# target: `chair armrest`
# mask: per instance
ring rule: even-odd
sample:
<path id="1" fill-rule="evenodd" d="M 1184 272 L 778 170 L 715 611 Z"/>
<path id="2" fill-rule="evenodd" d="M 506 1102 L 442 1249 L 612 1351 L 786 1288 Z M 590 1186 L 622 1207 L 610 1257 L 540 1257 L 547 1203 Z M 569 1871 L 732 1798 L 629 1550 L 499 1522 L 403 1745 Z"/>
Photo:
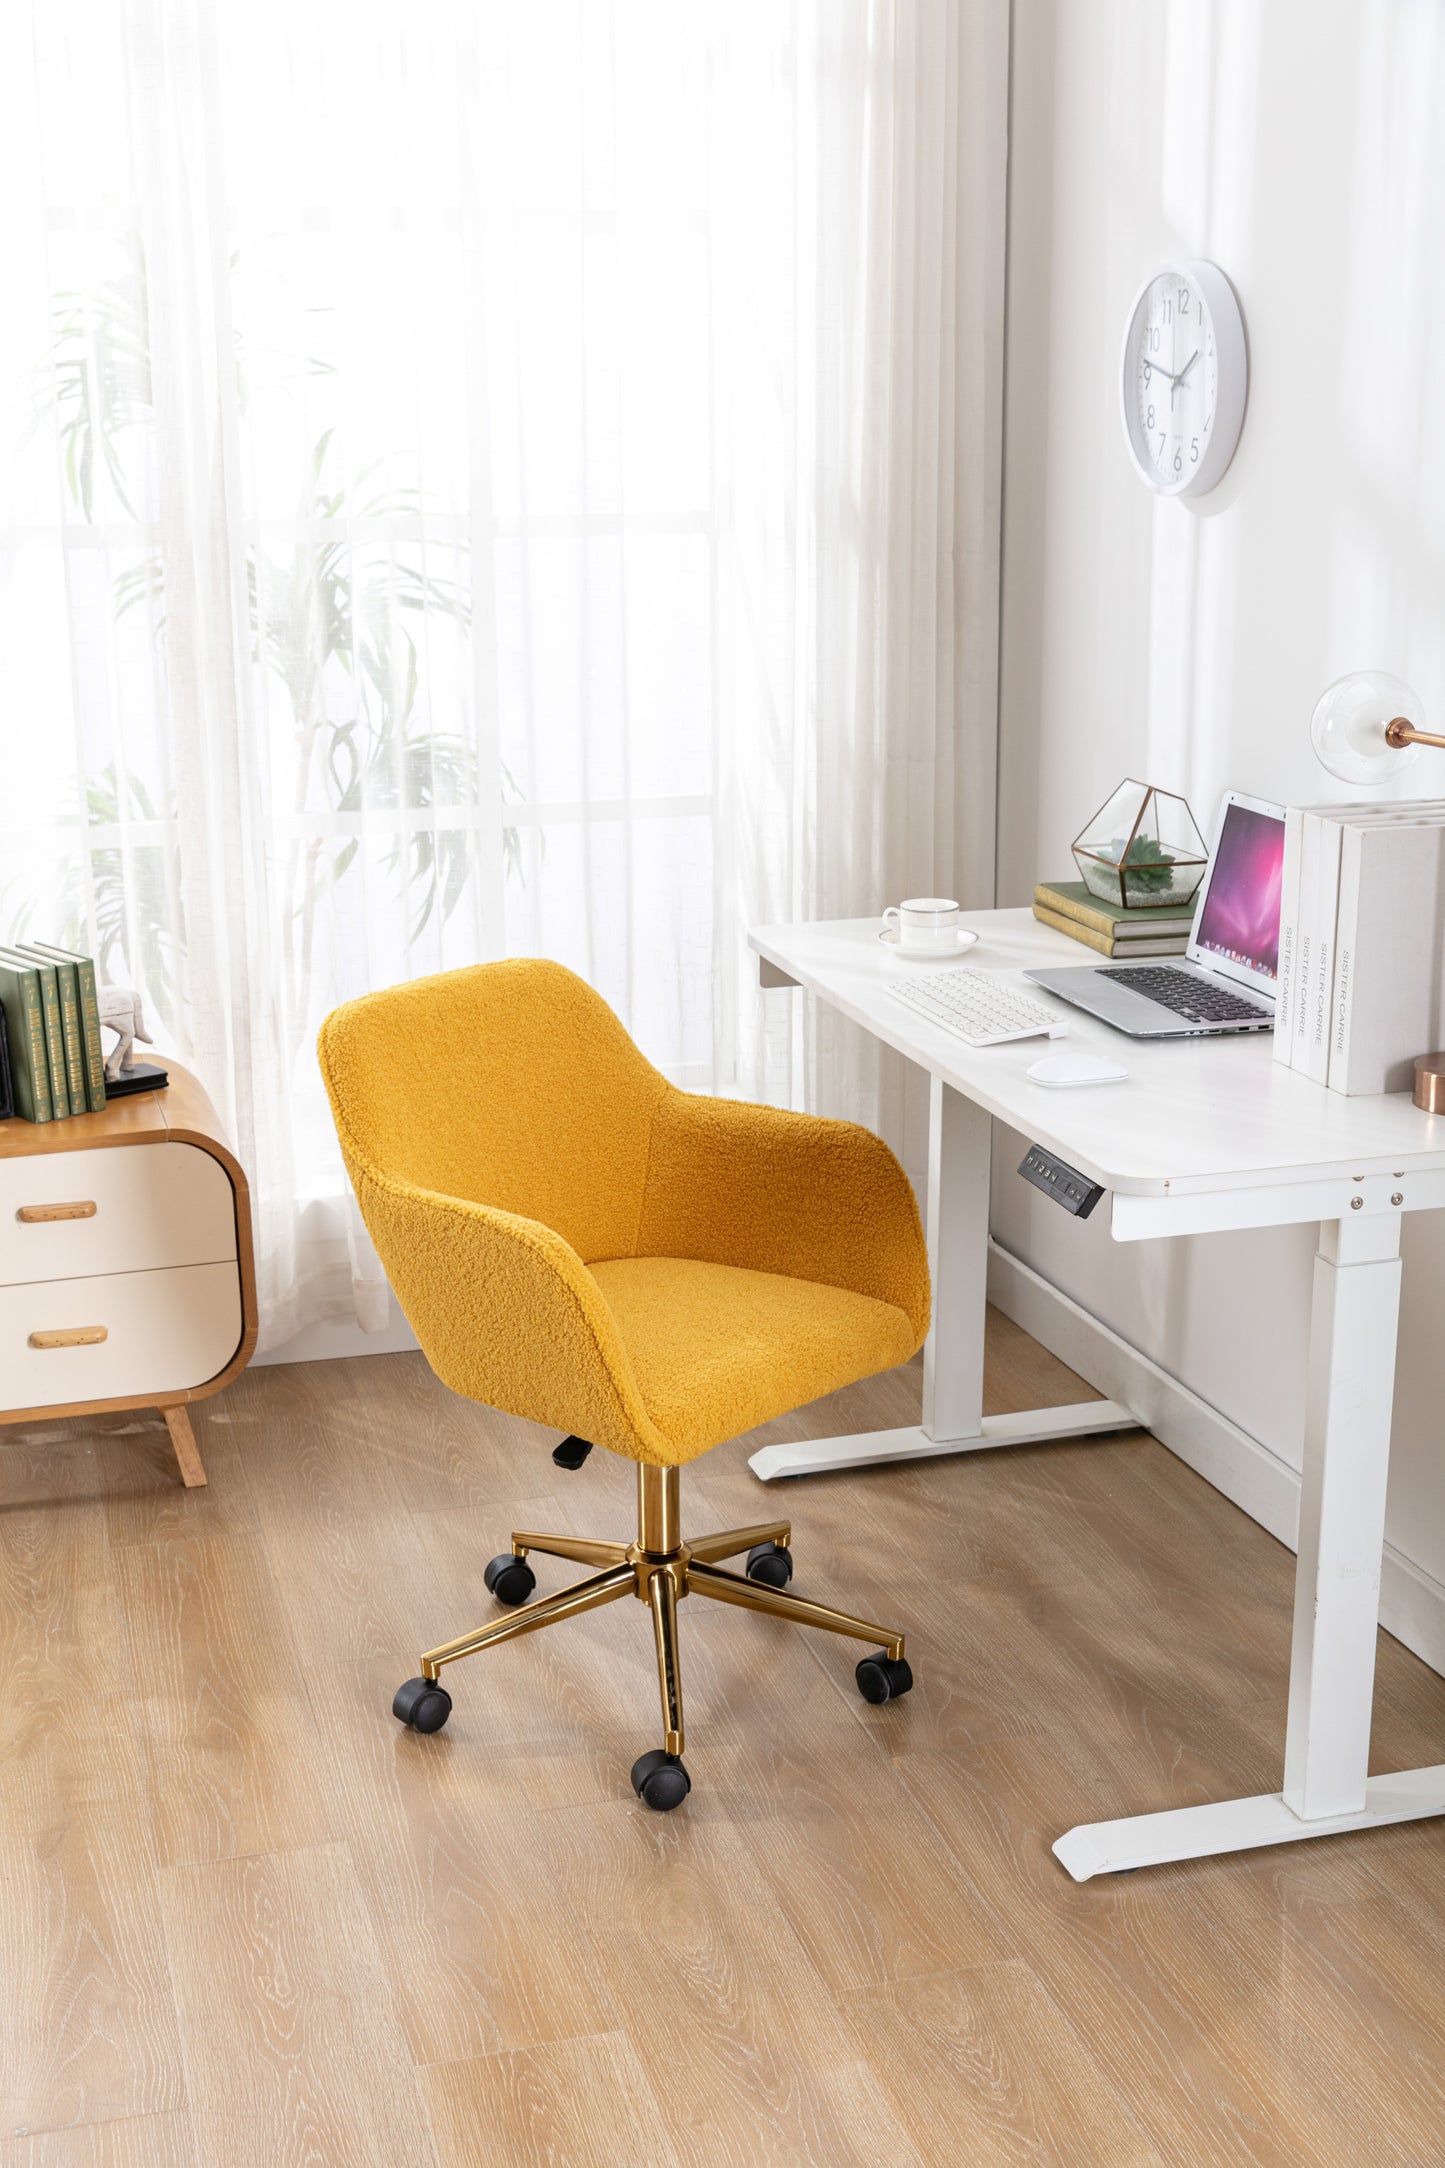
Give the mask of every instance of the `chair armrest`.
<path id="1" fill-rule="evenodd" d="M 878 1137 L 858 1124 L 684 1093 L 672 1088 L 657 1107 L 637 1252 L 735 1265 L 841 1287 L 891 1303 L 907 1315 L 920 1345 L 930 1320 L 930 1286 L 926 1246 L 912 1189 L 895 1155 Z"/>
<path id="2" fill-rule="evenodd" d="M 422 1189 L 373 1171 L 348 1153 L 347 1163 L 362 1215 L 402 1309 L 435 1373 L 455 1392 L 512 1414 L 578 1435 L 630 1458 L 670 1461 L 673 1449 L 648 1417 L 606 1301 L 573 1248 L 553 1230 L 523 1217 Z"/>

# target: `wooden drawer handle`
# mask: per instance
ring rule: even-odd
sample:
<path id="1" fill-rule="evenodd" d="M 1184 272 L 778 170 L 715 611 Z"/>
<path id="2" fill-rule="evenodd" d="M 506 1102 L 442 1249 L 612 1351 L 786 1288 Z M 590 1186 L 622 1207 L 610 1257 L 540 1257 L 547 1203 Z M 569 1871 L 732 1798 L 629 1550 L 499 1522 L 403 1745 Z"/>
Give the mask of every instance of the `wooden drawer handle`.
<path id="1" fill-rule="evenodd" d="M 33 1331 L 28 1335 L 30 1347 L 42 1350 L 93 1345 L 104 1342 L 108 1336 L 108 1329 L 103 1326 L 83 1326 L 46 1331 Z"/>
<path id="2" fill-rule="evenodd" d="M 29 1224 L 62 1220 L 87 1219 L 97 1215 L 97 1206 L 94 1201 L 78 1200 L 51 1204 L 21 1206 L 17 1211 L 17 1218 L 22 1222 Z"/>

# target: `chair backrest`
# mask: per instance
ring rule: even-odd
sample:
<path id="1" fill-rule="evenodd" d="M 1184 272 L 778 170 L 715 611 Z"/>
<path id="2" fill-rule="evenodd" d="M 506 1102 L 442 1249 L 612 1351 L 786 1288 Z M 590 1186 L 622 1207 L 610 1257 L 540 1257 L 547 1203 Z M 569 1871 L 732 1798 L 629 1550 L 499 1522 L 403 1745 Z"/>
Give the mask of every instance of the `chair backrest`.
<path id="1" fill-rule="evenodd" d="M 585 1261 L 635 1255 L 653 1116 L 667 1086 L 601 997 L 568 969 L 546 960 L 514 959 L 417 980 L 353 1001 L 330 1014 L 322 1028 L 318 1049 L 342 1142 L 378 1171 L 409 1183 L 537 1220 L 564 1237 Z"/>

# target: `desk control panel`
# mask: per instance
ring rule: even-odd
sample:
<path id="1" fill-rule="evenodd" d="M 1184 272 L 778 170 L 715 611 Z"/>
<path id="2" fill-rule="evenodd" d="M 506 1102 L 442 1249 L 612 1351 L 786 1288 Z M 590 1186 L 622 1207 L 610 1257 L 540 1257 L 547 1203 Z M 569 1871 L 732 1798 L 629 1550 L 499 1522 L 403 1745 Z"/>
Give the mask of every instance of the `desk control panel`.
<path id="1" fill-rule="evenodd" d="M 1089 1216 L 1105 1192 L 1103 1187 L 1036 1144 L 1031 1144 L 1017 1172 L 1072 1215 L 1084 1219 Z"/>

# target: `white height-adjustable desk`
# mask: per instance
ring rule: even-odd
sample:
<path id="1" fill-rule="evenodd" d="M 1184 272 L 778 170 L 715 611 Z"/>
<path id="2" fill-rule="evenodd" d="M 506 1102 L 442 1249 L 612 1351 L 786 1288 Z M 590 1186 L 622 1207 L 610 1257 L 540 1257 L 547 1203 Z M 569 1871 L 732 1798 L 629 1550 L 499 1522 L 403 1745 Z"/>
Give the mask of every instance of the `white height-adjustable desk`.
<path id="1" fill-rule="evenodd" d="M 751 937 L 764 985 L 805 987 L 930 1073 L 931 1105 L 927 1224 L 934 1293 L 921 1427 L 762 1449 L 750 1464 L 763 1479 L 1116 1430 L 1137 1418 L 1109 1400 L 1000 1418 L 981 1415 L 991 1118 L 998 1118 L 1104 1186 L 1116 1241 L 1318 1221 L 1310 1345 L 1297 1576 L 1283 1789 L 1275 1794 L 1078 1826 L 1053 1846 L 1073 1878 L 1445 1813 L 1445 1765 L 1368 1779 L 1367 1772 L 1400 1281 L 1400 1215 L 1445 1206 L 1445 1118 L 1422 1115 L 1405 1095 L 1346 1099 L 1275 1063 L 1268 1035 L 1154 1042 L 1129 1040 L 1032 988 L 1068 1019 L 1070 1049 L 1106 1051 L 1131 1072 L 1126 1083 L 1061 1091 L 1030 1084 L 1024 1071 L 1050 1047 L 1041 1039 L 974 1049 L 890 997 L 889 982 L 927 967 L 901 961 L 878 940 L 876 919 L 758 929 Z M 1014 977 L 1027 967 L 1087 960 L 1080 948 L 1018 910 L 969 915 L 982 940 L 966 963 Z"/>

